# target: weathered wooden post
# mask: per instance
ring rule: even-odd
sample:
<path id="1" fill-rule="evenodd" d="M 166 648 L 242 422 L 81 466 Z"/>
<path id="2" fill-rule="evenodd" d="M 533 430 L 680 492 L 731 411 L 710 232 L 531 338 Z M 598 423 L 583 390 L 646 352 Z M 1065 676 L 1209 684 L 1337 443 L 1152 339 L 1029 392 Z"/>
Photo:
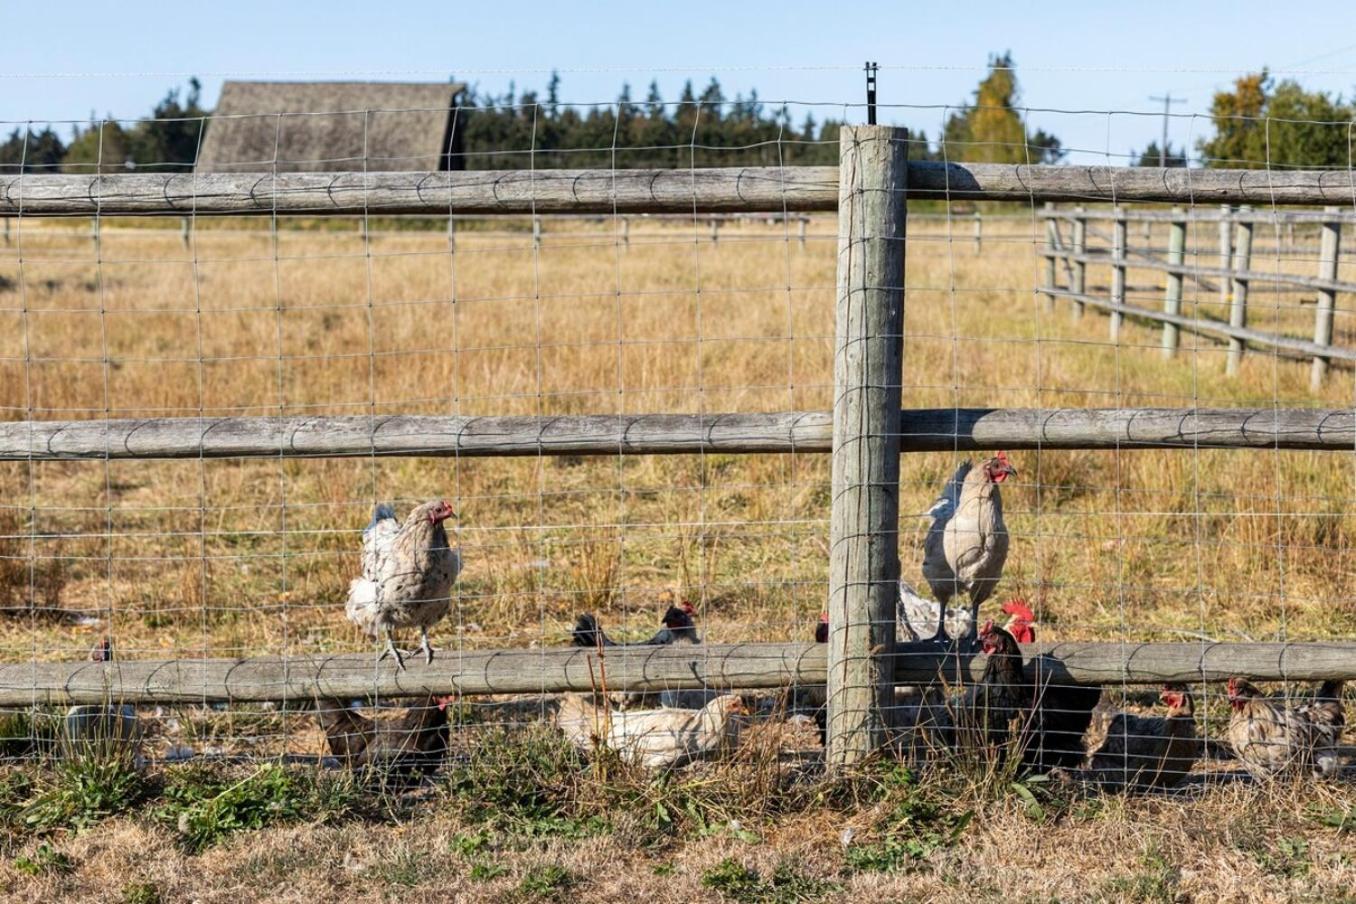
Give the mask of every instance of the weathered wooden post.
<path id="1" fill-rule="evenodd" d="M 1334 220 L 1322 224 L 1318 270 L 1319 279 L 1333 282 L 1337 279 L 1340 244 L 1340 221 Z M 1331 346 L 1336 293 L 1333 289 L 1319 289 L 1315 319 L 1314 338 L 1315 345 Z M 1311 380 L 1311 390 L 1316 391 L 1320 389 L 1329 365 L 1329 358 L 1316 356 L 1312 359 Z M 1338 207 L 1326 207 L 1325 211 L 1334 215 L 1339 212 Z"/>
<path id="2" fill-rule="evenodd" d="M 1045 250 L 1043 254 L 1045 266 L 1044 285 L 1047 290 L 1045 294 L 1044 310 L 1048 313 L 1054 311 L 1055 299 L 1054 289 L 1058 289 L 1056 252 L 1059 247 L 1058 229 L 1054 214 L 1054 206 L 1052 202 L 1045 202 Z"/>
<path id="3" fill-rule="evenodd" d="M 630 241 L 629 238 L 629 226 L 630 222 L 629 217 L 623 216 L 621 219 L 621 239 L 623 246 L 629 248 Z"/>
<path id="4" fill-rule="evenodd" d="M 717 243 L 718 239 L 719 221 L 713 217 L 710 221 L 709 225 L 710 233 L 710 239 L 712 243 Z"/>
<path id="5" fill-rule="evenodd" d="M 1249 282 L 1245 275 L 1250 266 L 1253 231 L 1250 206 L 1242 206 L 1236 226 L 1236 237 L 1232 286 L 1232 295 L 1229 312 L 1229 322 L 1232 327 L 1243 328 L 1247 323 L 1247 302 Z M 1244 343 L 1242 339 L 1230 337 L 1226 361 L 1226 374 L 1237 375 L 1244 352 Z"/>
<path id="6" fill-rule="evenodd" d="M 1113 224 L 1112 261 L 1112 275 L 1110 289 L 1110 300 L 1113 306 L 1124 306 L 1126 302 L 1127 221 L 1123 210 L 1117 207 Z M 1109 338 L 1113 344 L 1118 342 L 1123 318 L 1121 311 L 1113 307 L 1110 315 L 1109 328 Z"/>
<path id="7" fill-rule="evenodd" d="M 1218 251 L 1219 267 L 1223 274 L 1220 279 L 1218 292 L 1221 309 L 1227 309 L 1231 299 L 1230 284 L 1230 276 L 1232 265 L 1232 230 L 1231 207 L 1227 203 L 1220 206 L 1220 220 L 1218 230 Z"/>
<path id="8" fill-rule="evenodd" d="M 803 250 L 806 246 L 807 240 L 807 234 L 809 218 L 803 215 L 798 219 L 798 235 L 799 245 Z"/>
<path id="9" fill-rule="evenodd" d="M 839 227 L 835 340 L 829 599 L 830 636 L 828 645 L 826 762 L 831 770 L 853 764 L 878 749 L 885 740 L 886 712 L 893 699 L 893 661 L 883 654 L 894 644 L 896 603 L 900 570 L 898 550 L 899 435 L 901 403 L 908 131 L 904 129 L 874 126 L 844 126 L 840 135 Z"/>
<path id="10" fill-rule="evenodd" d="M 447 226 L 447 237 L 449 253 L 455 253 L 456 247 L 456 221 L 454 217 L 449 216 Z"/>
<path id="11" fill-rule="evenodd" d="M 11 229 L 10 218 L 6 217 L 3 220 L 3 230 L 4 244 L 9 247 L 11 243 Z"/>
<path id="12" fill-rule="evenodd" d="M 1070 290 L 1074 295 L 1072 313 L 1074 320 L 1083 317 L 1085 304 L 1078 296 L 1084 295 L 1086 290 L 1086 261 L 1082 258 L 1086 253 L 1086 233 L 1087 221 L 1084 215 L 1084 207 L 1078 206 L 1075 210 L 1072 233 L 1071 250 L 1074 257 Z"/>
<path id="13" fill-rule="evenodd" d="M 973 215 L 974 251 L 977 256 L 982 252 L 982 215 L 980 211 L 976 210 Z"/>
<path id="14" fill-rule="evenodd" d="M 180 220 L 180 236 L 185 249 L 189 249 L 191 245 L 191 232 L 190 219 L 185 217 Z"/>
<path id="15" fill-rule="evenodd" d="M 1185 258 L 1186 223 L 1181 208 L 1173 207 L 1174 218 L 1170 225 L 1167 264 L 1176 267 L 1183 266 Z M 1182 302 L 1184 282 L 1184 275 L 1181 271 L 1173 272 L 1167 273 L 1164 303 L 1164 313 L 1175 316 L 1180 315 Z M 1163 323 L 1162 348 L 1163 357 L 1170 358 L 1176 354 L 1180 341 L 1180 331 L 1178 325 L 1171 323 Z"/>
<path id="16" fill-rule="evenodd" d="M 540 217 L 534 216 L 532 219 L 532 240 L 534 249 L 540 249 L 542 238 L 542 225 Z"/>
<path id="17" fill-rule="evenodd" d="M 90 236 L 94 252 L 97 258 L 101 253 L 101 222 L 100 217 L 96 216 L 91 219 L 90 230 Z"/>

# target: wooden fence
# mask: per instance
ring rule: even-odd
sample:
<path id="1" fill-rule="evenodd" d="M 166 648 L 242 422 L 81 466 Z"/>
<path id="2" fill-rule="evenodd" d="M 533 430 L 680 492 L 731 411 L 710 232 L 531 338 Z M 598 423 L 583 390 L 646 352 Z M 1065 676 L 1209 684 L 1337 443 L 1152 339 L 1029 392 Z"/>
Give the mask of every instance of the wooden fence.
<path id="1" fill-rule="evenodd" d="M 1040 212 L 1045 222 L 1044 283 L 1041 289 L 1050 307 L 1058 297 L 1072 300 L 1075 317 L 1087 306 L 1109 313 L 1109 341 L 1118 343 L 1123 317 L 1162 325 L 1162 350 L 1167 359 L 1179 353 L 1181 332 L 1217 339 L 1227 345 L 1226 373 L 1237 374 L 1246 349 L 1251 346 L 1285 357 L 1311 361 L 1311 386 L 1317 390 L 1333 362 L 1356 362 L 1356 349 L 1333 345 L 1333 324 L 1338 294 L 1356 293 L 1356 284 L 1338 280 L 1342 222 L 1356 222 L 1356 216 L 1331 206 L 1322 212 L 1259 211 L 1250 209 L 1147 211 L 1118 208 L 1058 210 L 1048 206 Z M 1259 271 L 1253 267 L 1257 254 L 1253 237 L 1259 226 L 1292 227 L 1298 223 L 1316 224 L 1320 231 L 1319 246 L 1311 251 L 1316 269 L 1314 275 Z M 1248 327 L 1251 288 L 1263 285 L 1273 292 L 1307 292 L 1315 297 L 1312 340 Z M 1128 304 L 1126 287 L 1128 270 L 1147 270 L 1165 274 L 1162 311 Z M 1186 264 L 1186 239 L 1189 225 L 1218 223 L 1218 267 Z M 1186 280 L 1218 295 L 1220 308 L 1228 312 L 1228 321 L 1181 313 Z M 1166 256 L 1127 245 L 1130 224 L 1167 223 L 1169 230 Z M 1088 266 L 1111 268 L 1107 295 L 1095 295 L 1087 283 Z M 1107 248 L 1090 249 L 1087 236 L 1097 233 L 1098 222 L 1112 225 Z M 1069 242 L 1064 242 L 1063 224 L 1069 224 Z"/>
<path id="2" fill-rule="evenodd" d="M 657 454 L 702 452 L 829 452 L 832 456 L 829 599 L 831 631 L 828 644 L 707 645 L 696 649 L 606 650 L 611 688 L 674 686 L 764 687 L 791 683 L 826 684 L 829 704 L 828 763 L 838 767 L 870 754 L 884 736 L 885 705 L 895 682 L 922 682 L 950 668 L 974 675 L 983 658 L 944 661 L 936 650 L 894 643 L 900 453 L 927 449 L 1216 447 L 1356 449 L 1353 411 L 1218 409 L 909 410 L 902 395 L 901 353 L 904 336 L 906 200 L 1305 205 L 1350 203 L 1356 183 L 1350 171 L 1238 171 L 911 162 L 904 159 L 909 134 L 887 127 L 844 127 L 839 167 L 506 172 L 27 175 L 0 177 L 0 216 L 426 215 L 681 214 L 837 212 L 839 228 L 833 411 L 760 414 L 457 418 L 353 417 L 28 421 L 0 425 L 0 459 L 17 460 L 270 456 Z M 588 689 L 597 652 L 581 650 L 450 651 L 403 674 L 366 656 L 15 664 L 0 665 L 0 703 L 171 700 L 277 700 L 332 694 L 515 693 Z M 1030 650 L 1070 680 L 1094 683 L 1218 680 L 1229 674 L 1292 679 L 1356 677 L 1356 644 L 1201 644 L 1065 644 Z M 1092 296 L 1085 282 L 1088 263 L 1109 261 L 1086 248 L 1091 213 L 1076 219 L 1070 247 L 1062 246 L 1059 214 L 1050 213 L 1045 294 L 1118 314 L 1161 322 L 1169 353 L 1180 330 L 1208 328 L 1238 346 L 1260 344 L 1325 363 L 1356 358 L 1316 330 L 1314 342 L 1264 335 L 1237 322 L 1203 325 L 1180 314 L 1183 280 L 1214 277 L 1231 282 L 1235 300 L 1249 284 L 1268 277 L 1232 262 L 1214 273 L 1184 266 L 1177 239 L 1158 268 L 1168 276 L 1162 315 L 1125 304 L 1129 250 L 1124 222 L 1113 224 L 1113 266 L 1121 269 L 1107 298 Z M 1333 296 L 1350 289 L 1324 270 L 1305 284 Z M 1060 261 L 1070 275 L 1067 289 L 1055 285 Z"/>

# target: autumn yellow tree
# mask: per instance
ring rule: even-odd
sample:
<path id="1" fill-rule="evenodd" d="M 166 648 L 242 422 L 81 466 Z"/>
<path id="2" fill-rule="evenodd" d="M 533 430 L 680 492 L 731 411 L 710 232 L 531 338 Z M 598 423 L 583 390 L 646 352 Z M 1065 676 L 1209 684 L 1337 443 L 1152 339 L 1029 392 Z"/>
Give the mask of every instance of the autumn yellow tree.
<path id="1" fill-rule="evenodd" d="M 948 118 L 943 131 L 948 159 L 971 162 L 1026 163 L 1057 162 L 1063 155 L 1059 140 L 1041 130 L 1030 135 L 1018 109 L 1020 93 L 1015 71 L 1015 64 L 1010 51 L 990 57 L 988 73 L 976 90 L 974 103 L 963 107 Z"/>

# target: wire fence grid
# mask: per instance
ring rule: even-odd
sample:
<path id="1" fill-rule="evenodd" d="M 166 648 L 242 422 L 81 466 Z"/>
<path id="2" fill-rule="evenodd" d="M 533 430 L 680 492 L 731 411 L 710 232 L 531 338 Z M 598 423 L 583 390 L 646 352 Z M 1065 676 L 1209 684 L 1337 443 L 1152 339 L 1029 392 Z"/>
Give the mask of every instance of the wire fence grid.
<path id="1" fill-rule="evenodd" d="M 745 215 L 628 213 L 332 217 L 264 210 L 260 216 L 50 217 L 23 212 L 24 173 L 2 173 L 19 205 L 0 238 L 0 418 L 29 433 L 54 420 L 364 417 L 374 426 L 394 416 L 534 419 L 832 411 L 841 226 L 833 215 L 784 210 Z M 614 454 L 395 456 L 376 452 L 330 457 L 191 455 L 172 460 L 6 454 L 0 462 L 0 662 L 21 666 L 81 662 L 103 637 L 119 663 L 275 658 L 281 665 L 370 653 L 371 693 L 346 694 L 339 704 L 398 710 L 411 702 L 390 690 L 394 665 L 344 617 L 349 582 L 359 574 L 363 530 L 381 502 L 403 515 L 425 500 L 446 499 L 458 515 L 449 532 L 464 561 L 446 617 L 432 629 L 436 660 L 470 662 L 483 651 L 519 650 L 546 675 L 580 614 L 592 613 L 614 639 L 648 639 L 670 605 L 690 604 L 703 644 L 664 655 L 719 675 L 726 644 L 814 642 L 829 591 L 830 458 L 821 451 L 632 455 L 620 441 Z M 958 197 L 911 203 L 905 241 L 902 394 L 904 409 L 1219 408 L 1351 410 L 1356 394 L 1350 368 L 1326 370 L 1353 356 L 1352 261 L 1324 232 L 1356 215 L 1356 205 L 1297 213 L 1276 208 L 1220 213 L 1218 202 L 1123 204 L 1113 192 L 1080 205 L 977 201 Z M 1036 643 L 1177 644 L 1202 656 L 1216 643 L 1335 643 L 1335 662 L 1351 662 L 1340 642 L 1356 641 L 1355 471 L 1341 452 L 1291 448 L 1221 449 L 1190 439 L 1177 448 L 1031 449 L 1009 452 L 1017 473 L 1000 487 L 1012 547 L 995 595 L 979 613 L 1003 621 L 997 604 L 1017 599 L 1033 610 Z M 284 680 L 276 701 L 224 702 L 214 694 L 136 701 L 141 748 L 147 759 L 333 757 L 309 697 Z M 931 506 L 968 449 L 958 435 L 950 451 L 909 452 L 899 464 L 901 577 L 928 597 L 920 566 Z M 226 160 L 235 172 L 434 170 L 438 163 L 399 154 L 288 156 L 284 117 L 273 117 L 273 147 Z M 751 708 L 795 763 L 817 756 L 822 687 L 750 692 Z M 705 147 L 693 141 L 669 148 L 675 170 L 838 160 L 838 141 L 779 141 L 742 148 Z M 466 744 L 483 727 L 551 722 L 561 696 L 523 689 L 459 696 L 453 719 Z M 617 173 L 650 147 L 629 145 L 620 129 L 595 147 L 541 153 L 531 116 L 522 147 L 505 142 L 501 164 L 535 172 L 564 164 Z M 1224 690 L 1200 664 L 1186 675 L 1206 756 L 1191 770 L 1204 780 L 1235 773 Z M 22 761 L 48 752 L 71 727 L 71 712 L 44 699 L 5 710 L 0 754 Z M 1087 744 L 1121 711 L 1162 714 L 1157 687 L 1112 678 L 1102 690 Z M 1231 345 L 1220 324 L 1332 346 L 1320 381 L 1311 354 L 1255 341 Z M 366 149 L 380 126 L 427 111 L 344 112 Z M 1111 303 L 1115 326 L 1073 313 L 1101 298 Z M 1168 360 L 1162 323 L 1129 308 L 1179 318 Z M 659 700 L 615 694 L 618 709 L 645 710 Z M 1315 312 L 1327 298 L 1328 334 L 1315 335 Z M 917 716 L 919 698 L 902 691 L 897 706 Z M 1235 322 L 1240 282 L 1246 286 L 1246 321 Z M 985 148 L 942 145 L 960 160 Z M 1240 229 L 1254 242 L 1238 256 Z"/>

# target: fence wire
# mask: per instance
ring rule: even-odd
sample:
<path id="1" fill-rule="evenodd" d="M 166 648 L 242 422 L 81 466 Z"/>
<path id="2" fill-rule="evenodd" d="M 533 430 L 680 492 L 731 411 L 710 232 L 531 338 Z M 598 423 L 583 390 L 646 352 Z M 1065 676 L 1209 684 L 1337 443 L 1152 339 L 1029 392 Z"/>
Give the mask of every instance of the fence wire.
<path id="1" fill-rule="evenodd" d="M 387 216 L 123 217 L 7 219 L 0 247 L 0 410 L 7 421 L 266 416 L 570 416 L 831 410 L 838 226 L 832 214 L 710 215 L 684 215 Z M 704 656 L 710 643 L 813 641 L 828 589 L 829 456 L 813 452 L 647 456 L 442 457 L 251 458 L 4 460 L 0 474 L 0 661 L 79 662 L 107 636 L 115 662 L 372 654 L 375 671 L 396 667 L 344 615 L 367 527 L 382 503 L 402 517 L 427 500 L 446 500 L 458 515 L 447 524 L 464 566 L 432 635 L 437 657 L 570 645 L 578 616 L 592 614 L 613 640 L 642 641 L 660 631 L 668 607 L 689 605 Z M 1323 236 L 1346 229 L 1356 205 L 1321 212 L 1119 203 L 1113 192 L 1078 206 L 948 200 L 910 203 L 906 260 L 903 397 L 906 408 L 1352 408 L 1352 260 Z M 1000 485 L 1012 550 L 981 623 L 1014 599 L 1032 610 L 1036 642 L 1187 643 L 1356 640 L 1353 468 L 1338 452 L 1188 449 L 1010 452 L 1017 474 Z M 590 109 L 612 132 L 588 148 L 544 149 L 542 108 L 526 104 L 496 154 L 401 153 L 386 142 L 429 117 L 426 109 L 271 114 L 235 124 L 270 141 L 215 146 L 217 171 L 277 173 L 306 170 L 627 168 L 665 153 L 673 168 L 837 162 L 836 133 L 719 147 L 703 144 L 703 119 L 739 114 L 734 105 L 691 105 L 686 142 L 650 145 L 613 104 Z M 309 698 L 225 704 L 207 699 L 139 704 L 134 713 L 146 759 L 343 758 Z M 907 453 L 900 469 L 902 578 L 928 597 L 921 565 L 932 506 L 966 452 Z M 1109 733 L 1162 731 L 1115 714 L 1165 715 L 1158 689 L 1122 682 L 1088 698 L 1046 704 L 1086 723 L 1073 742 L 1080 754 Z M 450 712 L 463 748 L 487 728 L 552 722 L 561 697 L 547 692 L 458 697 Z M 791 763 L 816 755 L 818 688 L 752 695 L 751 708 Z M 1202 750 L 1182 767 L 1204 780 L 1239 770 L 1225 692 L 1218 684 L 1188 683 Z M 35 704 L 7 709 L 0 740 L 9 759 L 47 754 L 72 727 L 73 711 Z M 915 141 L 911 155 L 1040 163 L 1038 148 Z M 1254 339 L 1230 347 L 1221 326 L 1318 344 L 1325 297 L 1332 305 L 1323 380 L 1309 355 Z M 345 123 L 358 151 L 316 152 L 295 136 L 322 120 Z M 321 706 L 403 711 L 412 701 L 352 694 Z M 1159 316 L 1176 278 L 1179 325 L 1170 344 Z M 619 713 L 650 710 L 653 696 L 612 694 Z M 899 707 L 916 720 L 930 705 L 902 692 Z M 1111 147 L 1073 151 L 1122 164 Z M 474 128 L 475 110 L 457 110 L 455 128 Z M 960 744 L 961 712 L 941 744 Z M 117 171 L 101 151 L 88 172 Z M 198 123 L 202 145 L 225 123 Z M 1122 316 L 1110 336 L 1103 301 Z M 1309 687 L 1277 688 L 1305 700 Z"/>

